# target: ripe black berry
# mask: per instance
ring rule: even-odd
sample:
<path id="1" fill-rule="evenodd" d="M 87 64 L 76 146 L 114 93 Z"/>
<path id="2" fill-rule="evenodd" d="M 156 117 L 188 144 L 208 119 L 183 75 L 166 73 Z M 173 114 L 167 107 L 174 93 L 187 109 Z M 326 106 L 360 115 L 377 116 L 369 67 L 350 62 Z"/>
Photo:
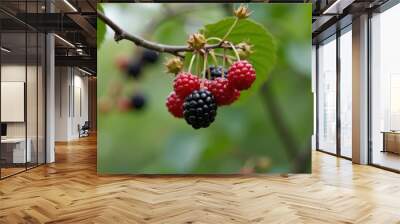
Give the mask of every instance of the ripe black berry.
<path id="1" fill-rule="evenodd" d="M 130 77 L 132 77 L 136 79 L 140 77 L 142 69 L 142 65 L 143 66 L 141 62 L 137 61 L 132 61 L 128 64 L 127 68 L 127 72 Z"/>
<path id="2" fill-rule="evenodd" d="M 142 54 L 142 60 L 143 62 L 147 62 L 151 64 L 152 64 L 158 61 L 159 55 L 157 52 L 149 50 L 144 50 Z"/>
<path id="3" fill-rule="evenodd" d="M 187 123 L 191 125 L 194 129 L 205 128 L 209 126 L 214 120 L 217 112 L 217 105 L 214 96 L 208 90 L 204 89 L 195 90 L 189 95 L 185 99 L 183 106 L 184 112 L 183 110 L 184 117 Z"/>
<path id="4" fill-rule="evenodd" d="M 144 108 L 146 104 L 146 99 L 144 95 L 140 94 L 135 94 L 131 99 L 131 106 L 136 110 L 140 110 Z"/>
<path id="5" fill-rule="evenodd" d="M 212 65 L 206 70 L 207 74 L 206 72 L 207 77 L 208 77 L 212 80 L 219 77 L 226 77 L 227 75 L 227 70 L 225 69 L 221 66 L 216 66 Z"/>

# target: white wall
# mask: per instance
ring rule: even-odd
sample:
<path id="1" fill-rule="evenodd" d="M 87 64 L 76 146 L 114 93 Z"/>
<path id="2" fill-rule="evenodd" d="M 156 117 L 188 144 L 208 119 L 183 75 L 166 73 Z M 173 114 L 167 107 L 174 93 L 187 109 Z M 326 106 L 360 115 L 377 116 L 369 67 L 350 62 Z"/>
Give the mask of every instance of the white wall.
<path id="1" fill-rule="evenodd" d="M 44 115 L 45 98 L 44 93 L 44 80 L 43 82 L 44 75 L 41 66 L 38 67 L 29 65 L 13 63 L 14 64 L 3 64 L 1 67 L 1 82 L 24 82 L 26 86 L 26 101 L 19 102 L 23 104 L 22 107 L 16 108 L 12 108 L 3 106 L 1 109 L 4 114 L 4 112 L 13 113 L 21 113 L 23 118 L 21 122 L 5 122 L 7 125 L 7 137 L 12 138 L 24 138 L 26 135 L 29 140 L 29 147 L 31 150 L 32 161 L 35 162 L 37 157 L 40 163 L 44 163 L 45 138 L 44 140 L 45 131 L 44 128 L 45 124 Z M 8 98 L 6 92 L 2 88 L 2 98 Z M 24 89 L 19 90 L 19 94 L 25 94 Z M 26 111 L 26 121 L 24 117 Z"/>
<path id="2" fill-rule="evenodd" d="M 36 74 L 36 67 L 32 66 L 28 66 L 16 64 L 6 64 L 1 66 L 1 81 L 4 82 L 12 82 L 10 81 L 25 82 L 26 84 L 26 70 L 29 76 L 31 74 Z M 7 122 L 7 133 L 8 137 L 25 137 L 25 126 L 26 126 L 25 122 Z M 29 99 L 33 97 L 36 98 L 36 89 L 32 92 L 28 91 L 27 95 Z M 35 120 L 36 124 L 36 117 L 30 117 L 34 114 L 28 113 L 28 122 Z M 28 125 L 28 127 L 32 127 L 34 125 Z M 6 108 L 1 108 L 2 110 L 6 110 Z M 30 100 L 26 99 L 30 102 L 33 100 Z M 26 90 L 31 90 L 30 88 Z M 36 85 L 36 82 L 33 84 Z M 36 103 L 34 106 L 36 107 Z M 36 114 L 33 115 L 36 116 Z"/>
<path id="3" fill-rule="evenodd" d="M 10 64 L 6 65 L 2 65 L 1 68 L 1 81 L 12 81 L 25 82 L 26 69 L 25 64 L 23 65 L 13 64 Z M 7 133 L 8 137 L 24 137 L 25 135 L 25 123 L 23 122 L 13 122 L 7 124 Z M 5 108 L 1 108 L 1 110 L 7 109 Z M 31 69 L 28 66 L 28 70 Z"/>
<path id="4" fill-rule="evenodd" d="M 78 125 L 83 125 L 88 119 L 88 78 L 81 72 L 77 69 L 72 67 L 56 67 L 56 76 L 55 107 L 55 120 L 56 125 L 55 138 L 56 141 L 67 141 L 77 139 L 79 136 L 78 129 Z"/>
<path id="5" fill-rule="evenodd" d="M 1 77 L 2 81 L 20 81 L 25 82 L 25 77 L 26 73 L 25 68 L 26 70 L 25 63 L 24 65 L 12 64 L 1 65 Z M 32 69 L 32 67 L 28 66 L 28 69 Z"/>
<path id="6" fill-rule="evenodd" d="M 1 110 L 1 122 L 24 122 L 25 120 L 24 116 L 25 88 L 25 82 L 7 82 L 1 81 L 1 108 L 5 108 Z"/>
<path id="7" fill-rule="evenodd" d="M 68 141 L 68 106 L 69 108 L 68 102 L 69 98 L 68 94 L 69 90 L 68 90 L 70 82 L 70 77 L 68 74 L 69 69 L 66 67 L 56 67 L 55 70 L 55 128 L 55 141 Z"/>
<path id="8" fill-rule="evenodd" d="M 77 128 L 78 124 L 83 125 L 85 121 L 88 121 L 88 80 L 87 76 L 82 76 L 81 77 L 82 73 L 76 74 L 77 69 L 75 72 L 73 86 L 75 87 L 73 92 L 74 96 L 72 96 L 74 100 L 74 108 L 72 108 L 73 119 L 71 121 L 71 125 L 72 129 L 71 130 L 71 134 L 74 138 L 78 138 L 79 133 Z"/>

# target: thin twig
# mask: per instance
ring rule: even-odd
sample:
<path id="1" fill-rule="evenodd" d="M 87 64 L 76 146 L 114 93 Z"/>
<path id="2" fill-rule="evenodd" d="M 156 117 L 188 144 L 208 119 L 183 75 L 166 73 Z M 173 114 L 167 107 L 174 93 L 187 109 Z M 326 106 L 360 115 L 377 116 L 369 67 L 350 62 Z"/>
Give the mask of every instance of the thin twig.
<path id="1" fill-rule="evenodd" d="M 227 55 L 223 56 L 225 55 L 218 53 L 214 53 L 215 56 L 227 59 L 231 59 L 234 60 L 237 58 L 235 56 Z"/>
<path id="2" fill-rule="evenodd" d="M 115 32 L 114 38 L 117 42 L 124 39 L 131 41 L 137 45 L 148 49 L 160 52 L 169 53 L 178 56 L 183 57 L 182 52 L 192 52 L 196 51 L 188 46 L 180 45 L 167 45 L 154 42 L 146 40 L 138 36 L 129 33 L 124 30 L 115 23 L 109 18 L 101 12 L 97 10 L 98 17 Z M 232 47 L 224 42 L 221 42 L 216 44 L 210 44 L 205 46 L 204 49 L 205 50 L 220 48 L 230 48 Z"/>

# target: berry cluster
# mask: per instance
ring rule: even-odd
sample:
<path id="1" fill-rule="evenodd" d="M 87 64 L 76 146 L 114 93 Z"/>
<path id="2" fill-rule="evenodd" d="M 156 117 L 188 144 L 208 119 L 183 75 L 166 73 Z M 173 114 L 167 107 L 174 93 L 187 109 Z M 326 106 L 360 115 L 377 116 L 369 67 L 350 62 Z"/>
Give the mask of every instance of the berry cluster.
<path id="1" fill-rule="evenodd" d="M 120 71 L 124 72 L 126 74 L 130 77 L 135 78 L 133 79 L 138 79 L 140 78 L 142 73 L 142 69 L 147 65 L 156 63 L 159 59 L 159 53 L 149 50 L 145 49 L 147 50 L 143 50 L 139 56 L 132 59 L 130 59 L 123 57 L 119 58 L 116 62 L 116 64 Z"/>
<path id="2" fill-rule="evenodd" d="M 208 127 L 214 120 L 217 113 L 217 107 L 222 106 L 229 105 L 239 99 L 240 91 L 249 89 L 256 78 L 255 70 L 251 64 L 245 60 L 240 60 L 233 63 L 227 71 L 222 66 L 210 66 L 206 71 L 206 76 L 209 79 L 202 79 L 188 72 L 180 72 L 175 78 L 173 84 L 174 89 L 167 98 L 166 103 L 169 112 L 175 117 L 185 119 L 187 123 L 195 129 L 204 128 Z"/>
<path id="3" fill-rule="evenodd" d="M 98 103 L 99 105 L 99 111 L 103 113 L 107 113 L 112 111 L 115 107 L 119 112 L 126 112 L 133 111 L 137 112 L 145 109 L 147 104 L 147 100 L 146 96 L 142 92 L 136 91 L 126 96 L 123 93 L 124 85 L 122 81 L 118 81 L 110 84 L 108 88 L 107 96 L 102 96 Z M 127 79 L 131 78 L 135 79 L 139 79 L 142 75 L 142 69 L 147 65 L 156 63 L 159 59 L 159 53 L 151 50 L 144 49 L 137 55 L 136 55 L 130 59 L 127 57 L 121 57 L 117 58 L 116 62 L 116 66 L 119 70 L 125 74 L 124 78 Z"/>
<path id="4" fill-rule="evenodd" d="M 246 6 L 242 5 L 234 11 L 235 22 L 230 26 L 222 39 L 218 37 L 206 37 L 203 32 L 192 33 L 187 40 L 187 46 L 183 48 L 174 46 L 164 47 L 158 47 L 155 43 L 147 42 L 147 47 L 143 44 L 145 40 L 139 41 L 133 41 L 136 45 L 149 48 L 139 51 L 141 55 L 138 55 L 132 59 L 124 58 L 117 59 L 116 65 L 128 78 L 136 80 L 140 78 L 144 67 L 149 64 L 155 64 L 159 59 L 159 53 L 170 53 L 176 56 L 167 60 L 165 64 L 168 73 L 174 74 L 173 90 L 167 98 L 166 103 L 169 112 L 175 117 L 180 118 L 184 118 L 189 125 L 196 129 L 208 127 L 215 119 L 218 107 L 229 105 L 238 100 L 240 96 L 240 91 L 249 89 L 255 80 L 256 76 L 253 66 L 247 61 L 241 59 L 246 59 L 253 53 L 251 44 L 246 42 L 240 42 L 235 44 L 227 40 L 230 34 L 238 23 L 238 21 L 248 18 L 251 13 Z M 99 102 L 100 111 L 105 112 L 109 111 L 114 104 L 112 100 L 117 99 L 117 105 L 120 111 L 139 110 L 146 106 L 146 98 L 141 94 L 135 94 L 129 98 L 124 98 L 121 90 L 118 86 L 115 88 L 110 88 L 106 101 L 104 97 Z M 203 68 L 202 79 L 190 72 L 197 56 L 197 63 L 202 60 L 198 57 L 203 57 Z M 192 57 L 188 68 L 189 72 L 183 72 L 184 68 L 184 60 L 187 52 L 191 52 Z M 222 57 L 222 62 L 223 66 L 216 65 L 212 65 L 207 68 L 207 58 L 209 54 L 217 65 L 218 63 L 217 57 Z M 231 50 L 235 53 L 235 57 L 226 53 L 227 50 Z M 232 64 L 227 71 L 224 67 L 226 63 Z M 103 15 L 101 18 L 107 23 Z M 237 58 L 235 63 L 232 58 Z M 219 41 L 218 45 L 214 41 Z M 149 49 L 155 49 L 157 52 Z M 219 50 L 223 50 L 222 54 Z"/>

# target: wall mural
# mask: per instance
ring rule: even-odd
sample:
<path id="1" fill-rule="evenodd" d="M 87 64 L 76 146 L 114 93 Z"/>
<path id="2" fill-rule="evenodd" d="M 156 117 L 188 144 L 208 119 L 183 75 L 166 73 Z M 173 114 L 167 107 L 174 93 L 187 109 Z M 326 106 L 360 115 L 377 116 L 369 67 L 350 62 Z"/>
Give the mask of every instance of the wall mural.
<path id="1" fill-rule="evenodd" d="M 311 4 L 204 4 L 142 3 L 114 4 L 98 4 L 98 144 L 98 173 L 103 174 L 240 174 L 263 173 L 311 173 L 311 138 L 313 127 L 313 100 L 311 88 Z"/>

